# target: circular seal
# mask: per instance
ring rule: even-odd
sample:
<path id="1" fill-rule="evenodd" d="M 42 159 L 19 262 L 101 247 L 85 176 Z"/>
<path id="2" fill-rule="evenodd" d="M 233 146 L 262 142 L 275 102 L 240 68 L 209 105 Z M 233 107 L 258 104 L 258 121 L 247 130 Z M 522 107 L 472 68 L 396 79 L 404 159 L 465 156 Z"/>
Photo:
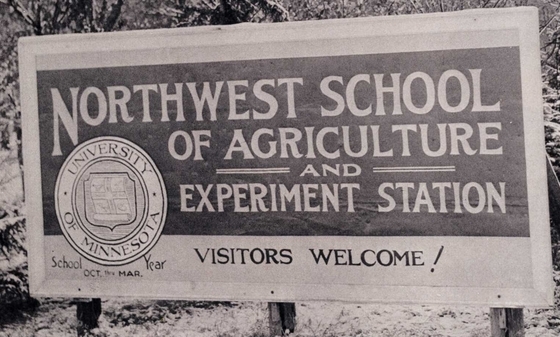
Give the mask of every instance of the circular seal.
<path id="1" fill-rule="evenodd" d="M 66 159 L 58 175 L 55 190 L 55 206 L 59 224 L 66 239 L 75 250 L 86 259 L 102 265 L 115 266 L 127 264 L 146 254 L 157 242 L 164 226 L 167 210 L 167 195 L 162 176 L 154 163 L 147 153 L 137 145 L 123 138 L 105 136 L 89 140 L 77 146 Z"/>

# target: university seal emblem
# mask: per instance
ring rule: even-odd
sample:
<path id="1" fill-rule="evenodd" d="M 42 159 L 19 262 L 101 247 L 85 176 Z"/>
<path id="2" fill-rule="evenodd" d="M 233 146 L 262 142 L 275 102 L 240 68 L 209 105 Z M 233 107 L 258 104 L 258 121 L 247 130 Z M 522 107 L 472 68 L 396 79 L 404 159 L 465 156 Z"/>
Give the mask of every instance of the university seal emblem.
<path id="1" fill-rule="evenodd" d="M 152 160 L 145 151 L 135 144 L 125 139 L 116 137 L 99 137 L 80 144 L 66 159 L 58 175 L 55 190 L 55 205 L 59 224 L 66 239 L 77 252 L 90 261 L 109 266 L 123 265 L 132 262 L 147 253 L 157 242 L 164 226 L 167 209 L 167 196 L 162 176 Z"/>

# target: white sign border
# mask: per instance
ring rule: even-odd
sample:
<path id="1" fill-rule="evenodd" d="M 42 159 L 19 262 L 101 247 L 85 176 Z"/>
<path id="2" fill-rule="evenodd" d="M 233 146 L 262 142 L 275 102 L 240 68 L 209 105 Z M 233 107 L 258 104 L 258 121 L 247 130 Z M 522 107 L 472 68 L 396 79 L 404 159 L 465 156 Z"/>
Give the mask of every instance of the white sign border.
<path id="1" fill-rule="evenodd" d="M 472 304 L 501 307 L 534 306 L 538 307 L 553 305 L 553 287 L 545 161 L 542 113 L 539 43 L 538 38 L 538 12 L 536 8 L 513 8 L 515 9 L 479 10 L 421 15 L 270 24 L 202 27 L 198 28 L 75 35 L 20 38 L 19 53 L 23 129 L 26 197 L 28 228 L 30 291 L 33 296 L 60 296 L 83 297 L 120 296 L 183 299 L 282 301 L 335 300 L 363 302 Z M 37 80 L 36 71 L 42 70 L 149 64 L 177 63 L 177 50 L 188 46 L 199 46 L 203 52 L 194 50 L 183 55 L 184 62 L 201 62 L 332 55 L 396 52 L 515 46 L 520 47 L 523 107 L 525 131 L 525 142 L 534 288 L 443 287 L 397 286 L 376 287 L 357 285 L 327 285 L 204 283 L 179 283 L 134 281 L 91 283 L 85 287 L 83 281 L 48 281 L 45 277 L 44 241 L 41 192 Z M 358 43 L 335 49 L 327 40 L 348 41 L 370 37 L 381 39 L 385 42 L 375 46 Z M 123 58 L 103 59 L 102 53 L 121 51 Z M 279 42 L 292 42 L 294 46 L 306 46 L 302 49 L 275 47 Z M 441 38 L 424 40 L 417 38 L 423 34 L 440 34 Z M 226 45 L 235 57 L 218 52 Z M 61 56 L 60 55 L 90 55 L 86 58 Z M 498 36 L 496 30 L 505 33 Z"/>

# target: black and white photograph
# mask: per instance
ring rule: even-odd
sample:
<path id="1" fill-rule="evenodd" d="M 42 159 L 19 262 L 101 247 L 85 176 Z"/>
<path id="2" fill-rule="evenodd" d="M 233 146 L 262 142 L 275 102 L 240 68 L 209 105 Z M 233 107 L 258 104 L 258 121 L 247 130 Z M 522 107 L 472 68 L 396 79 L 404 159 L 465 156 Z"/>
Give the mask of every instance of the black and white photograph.
<path id="1" fill-rule="evenodd" d="M 0 0 L 0 336 L 187 337 L 551 337 L 560 335 L 560 141 L 560 3 L 555 0 L 188 0 L 141 1 L 137 0 Z"/>

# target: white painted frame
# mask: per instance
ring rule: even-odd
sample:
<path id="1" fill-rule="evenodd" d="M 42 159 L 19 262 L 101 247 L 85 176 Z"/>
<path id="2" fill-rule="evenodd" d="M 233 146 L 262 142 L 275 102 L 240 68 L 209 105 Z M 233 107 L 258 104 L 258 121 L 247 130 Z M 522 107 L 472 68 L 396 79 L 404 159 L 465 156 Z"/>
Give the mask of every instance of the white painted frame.
<path id="1" fill-rule="evenodd" d="M 553 292 L 544 137 L 542 113 L 539 42 L 538 37 L 538 12 L 536 7 L 493 10 L 478 10 L 410 16 L 386 17 L 270 24 L 248 24 L 180 29 L 30 37 L 21 39 L 19 45 L 23 137 L 29 257 L 30 292 L 34 296 L 100 297 L 118 296 L 185 299 L 282 301 L 335 300 L 360 302 L 472 304 L 497 307 L 540 306 L 553 306 Z M 326 286 L 302 284 L 179 283 L 136 281 L 85 283 L 77 280 L 58 282 L 46 279 L 40 174 L 37 82 L 36 71 L 43 70 L 198 62 L 378 53 L 496 47 L 519 46 L 520 50 L 530 228 L 533 288 L 468 287 L 372 286 L 336 284 Z M 118 51 L 120 58 L 103 58 L 103 54 Z M 379 43 L 374 46 L 359 42 L 372 37 Z M 228 53 L 222 53 L 224 47 L 228 47 Z M 334 40 L 341 43 L 327 43 Z"/>

